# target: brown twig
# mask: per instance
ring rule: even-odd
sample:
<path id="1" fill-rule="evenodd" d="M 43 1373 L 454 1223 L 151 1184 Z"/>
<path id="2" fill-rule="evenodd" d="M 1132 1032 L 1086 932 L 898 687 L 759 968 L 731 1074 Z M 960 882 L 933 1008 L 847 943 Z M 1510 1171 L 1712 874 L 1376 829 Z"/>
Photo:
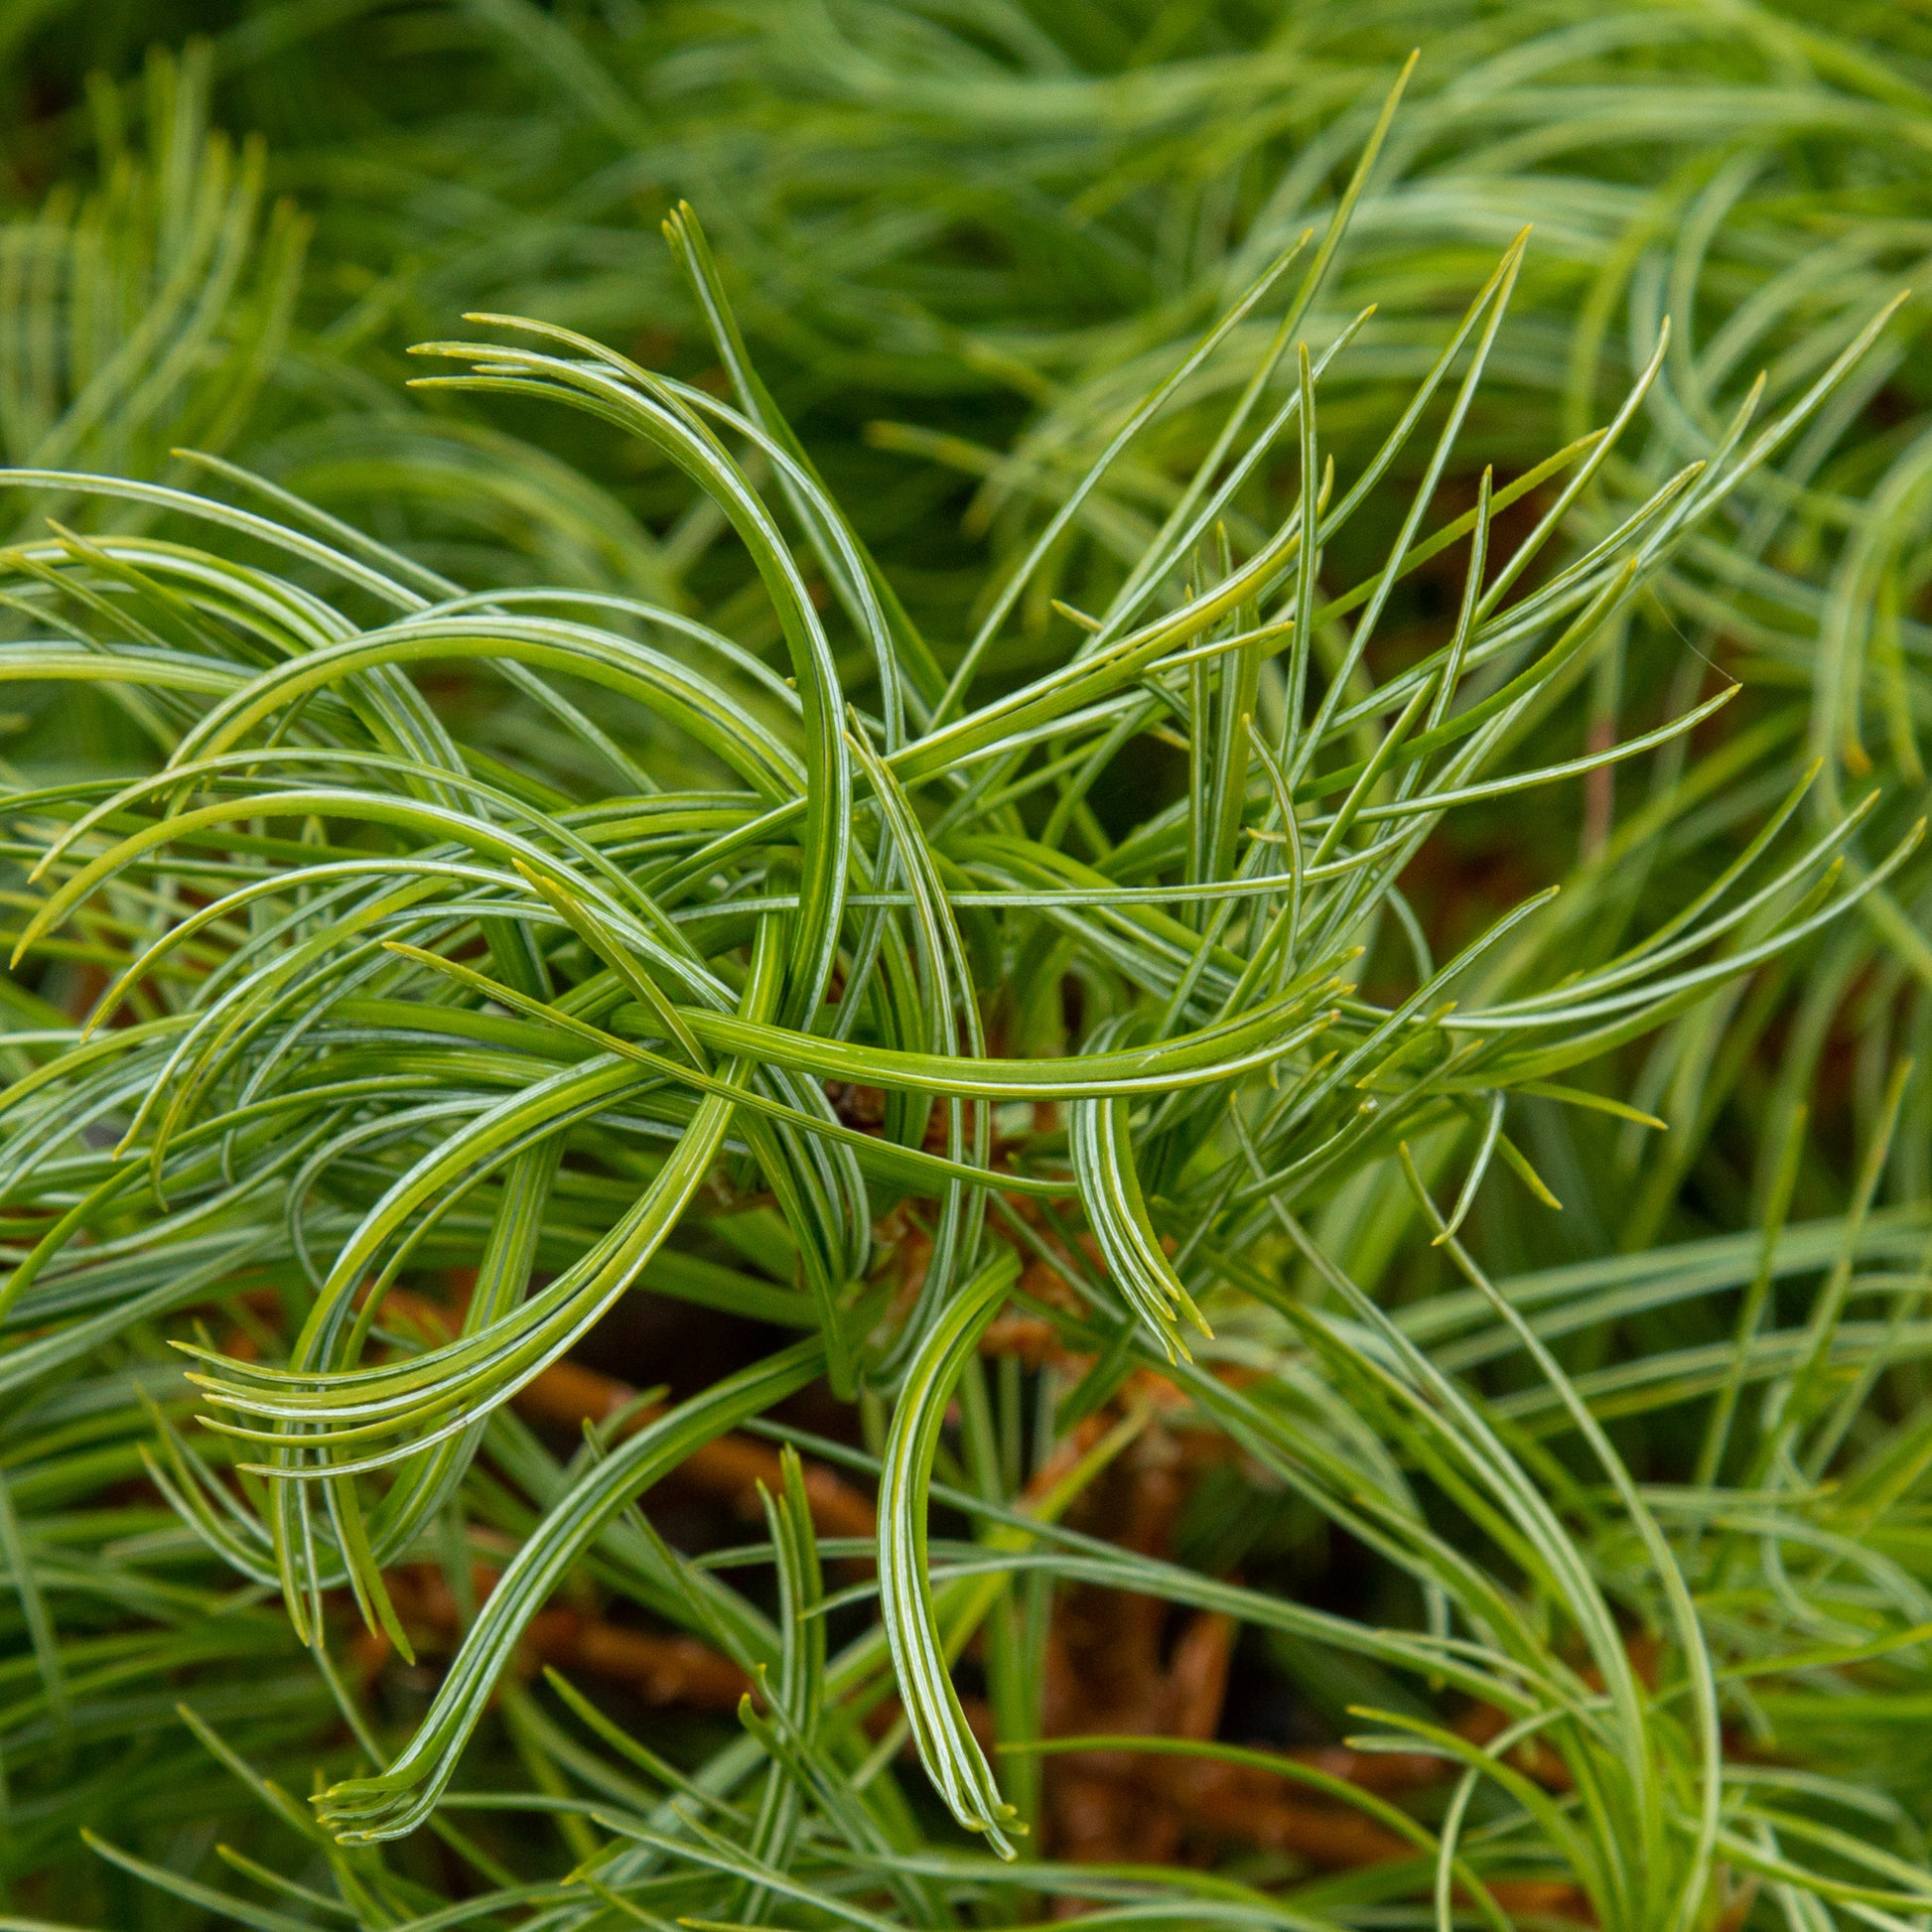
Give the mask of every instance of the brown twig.
<path id="1" fill-rule="evenodd" d="M 671 1478 L 753 1520 L 760 1513 L 757 1493 L 759 1483 L 775 1496 L 783 1484 L 778 1450 L 737 1433 L 701 1445 L 682 1462 Z M 604 1423 L 634 1403 L 636 1392 L 628 1383 L 569 1361 L 561 1361 L 538 1373 L 514 1398 L 516 1408 L 530 1419 L 567 1428 Z M 807 1462 L 804 1467 L 805 1490 L 815 1526 L 822 1535 L 871 1539 L 876 1533 L 876 1509 L 870 1499 L 823 1464 Z M 447 1339 L 456 1327 L 449 1309 L 405 1290 L 391 1290 L 383 1303 L 385 1315 L 414 1326 L 430 1338 Z M 632 1409 L 618 1433 L 632 1434 L 663 1415 L 662 1405 L 650 1404 Z"/>
<path id="2" fill-rule="evenodd" d="M 626 1627 L 565 1605 L 552 1605 L 534 1615 L 519 1642 L 519 1666 L 529 1675 L 545 1664 L 581 1671 L 623 1686 L 647 1704 L 710 1711 L 731 1711 L 754 1686 L 739 1666 L 693 1636 L 663 1635 Z M 446 1579 L 433 1565 L 400 1565 L 384 1573 L 391 1600 L 414 1648 L 428 1653 L 447 1649 L 462 1632 L 463 1614 Z M 364 1683 L 387 1663 L 394 1649 L 386 1635 L 365 1630 L 358 1634 L 350 1654 Z M 471 1573 L 478 1601 L 485 1600 L 501 1575 L 489 1566 L 476 1565 Z"/>

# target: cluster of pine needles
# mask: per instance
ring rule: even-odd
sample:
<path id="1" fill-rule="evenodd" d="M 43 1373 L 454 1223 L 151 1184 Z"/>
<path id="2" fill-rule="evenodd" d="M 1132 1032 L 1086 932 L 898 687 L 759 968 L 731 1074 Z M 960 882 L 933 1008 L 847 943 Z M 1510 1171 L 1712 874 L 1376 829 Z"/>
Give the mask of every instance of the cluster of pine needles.
<path id="1" fill-rule="evenodd" d="M 46 1932 L 1203 1927 L 1242 1932 L 1905 1932 L 1932 1924 L 1932 870 L 1921 830 L 1932 686 L 1932 13 L 1912 0 L 17 0 L 0 10 L 0 1930 Z"/>

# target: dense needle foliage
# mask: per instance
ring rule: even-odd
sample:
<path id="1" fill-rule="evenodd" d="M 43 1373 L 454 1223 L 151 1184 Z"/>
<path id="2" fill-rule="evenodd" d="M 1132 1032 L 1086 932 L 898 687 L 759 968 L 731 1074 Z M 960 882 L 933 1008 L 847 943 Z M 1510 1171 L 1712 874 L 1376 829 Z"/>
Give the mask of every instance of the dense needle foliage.
<path id="1" fill-rule="evenodd" d="M 1927 1922 L 1932 1470 L 1932 865 L 1922 848 L 1932 425 L 1916 280 L 1932 247 L 1932 27 L 1916 7 L 1164 1 L 669 6 L 374 0 L 17 5 L 1 13 L 0 411 L 8 973 L 0 982 L 0 1927 L 892 1925 L 1566 1926 L 1708 1932 Z"/>

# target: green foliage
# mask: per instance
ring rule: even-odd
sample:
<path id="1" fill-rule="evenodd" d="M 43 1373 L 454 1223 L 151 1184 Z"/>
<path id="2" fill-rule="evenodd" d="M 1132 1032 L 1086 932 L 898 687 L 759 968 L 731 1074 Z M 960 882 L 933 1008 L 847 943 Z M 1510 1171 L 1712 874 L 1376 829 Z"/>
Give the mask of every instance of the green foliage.
<path id="1" fill-rule="evenodd" d="M 1911 10 L 1405 6 L 298 5 L 180 20 L 213 40 L 144 57 L 161 23 L 99 11 L 83 87 L 58 5 L 0 31 L 28 117 L 0 245 L 0 672 L 12 690 L 0 1307 L 0 1925 L 1023 1924 L 1080 1906 L 1102 1922 L 1301 1927 L 1589 1921 L 1622 1932 L 1918 1923 L 1932 1908 L 1925 1753 L 1932 1147 L 1932 879 L 1920 850 L 1927 447 L 1917 306 L 1932 42 Z M 1233 1733 L 1135 1746 L 1294 1781 L 1394 1848 L 1342 1871 L 1250 1853 L 1153 1866 L 1042 1856 L 1052 1607 L 1084 1587 L 1226 1616 L 1356 1751 L 1441 1761 L 1410 1797 Z M 566 1603 L 700 1640 L 757 1688 L 730 1723 L 654 1718 L 527 1666 L 537 1620 Z M 877 1547 L 823 1539 L 792 1448 L 740 1547 L 687 1547 L 641 1506 L 719 1439 L 753 1428 L 878 1485 Z M 743 1344 L 663 1407 L 546 1436 L 515 1407 L 654 1297 Z M 1227 1449 L 1179 1555 L 1137 1546 L 1095 1499 L 1171 1427 Z M 447 1667 L 420 1665 L 403 1580 L 431 1574 L 456 1607 Z M 1000 1316 L 1031 1324 L 1037 1365 L 985 1352 Z M 420 1311 L 452 1278 L 475 1283 L 435 1332 Z"/>

